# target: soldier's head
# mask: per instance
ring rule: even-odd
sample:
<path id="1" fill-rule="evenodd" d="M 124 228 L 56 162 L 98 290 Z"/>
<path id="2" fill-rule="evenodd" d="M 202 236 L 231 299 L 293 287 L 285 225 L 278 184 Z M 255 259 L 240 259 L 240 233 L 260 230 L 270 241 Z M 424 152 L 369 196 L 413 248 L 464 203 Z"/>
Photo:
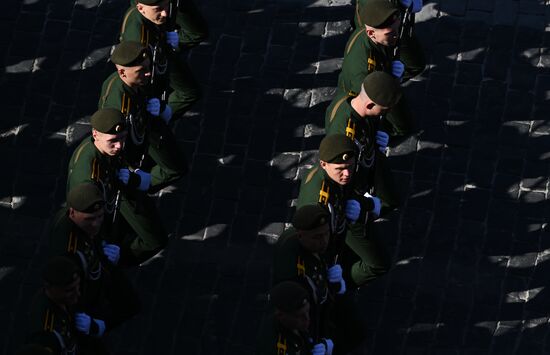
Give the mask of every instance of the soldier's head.
<path id="1" fill-rule="evenodd" d="M 134 88 L 143 86 L 149 83 L 151 75 L 151 62 L 148 48 L 141 45 L 141 43 L 133 41 L 125 41 L 120 43 L 115 47 L 111 56 L 111 60 L 115 65 L 120 79 L 127 85 Z"/>
<path id="2" fill-rule="evenodd" d="M 353 106 L 361 117 L 368 116 L 378 116 L 380 115 L 395 105 L 401 99 L 401 88 L 398 79 L 388 73 L 380 71 L 376 71 L 367 75 L 362 84 L 359 96 L 360 102 L 358 107 Z"/>
<path id="3" fill-rule="evenodd" d="M 92 134 L 96 148 L 104 155 L 115 156 L 119 154 L 123 149 L 127 133 L 125 125 L 125 117 L 120 111 L 109 108 L 100 109 L 91 116 Z"/>
<path id="4" fill-rule="evenodd" d="M 96 236 L 99 232 L 103 223 L 104 217 L 104 208 L 105 202 L 104 197 L 98 186 L 92 183 L 83 183 L 72 188 L 67 195 L 68 215 L 73 222 L 90 237 Z"/>
<path id="5" fill-rule="evenodd" d="M 80 283 L 79 268 L 72 260 L 67 257 L 61 256 L 57 256 L 50 259 L 47 263 L 43 271 L 42 276 L 44 282 L 46 295 L 54 302 L 61 305 L 70 306 L 76 304 L 80 296 Z"/>
<path id="6" fill-rule="evenodd" d="M 328 246 L 330 235 L 330 228 L 329 224 L 330 218 L 330 213 L 322 206 L 318 204 L 313 205 L 306 205 L 297 209 L 292 220 L 292 226 L 296 229 L 299 243 L 307 250 L 313 253 L 324 253 Z"/>
<path id="7" fill-rule="evenodd" d="M 289 330 L 308 331 L 310 324 L 310 304 L 308 300 L 308 293 L 299 283 L 292 281 L 283 281 L 272 288 L 270 292 L 270 301 L 275 310 L 275 317 L 279 323 Z"/>
<path id="8" fill-rule="evenodd" d="M 376 43 L 385 46 L 391 47 L 396 44 L 399 34 L 399 29 L 401 21 L 399 8 L 390 1 L 386 0 L 375 0 L 367 2 L 362 9 L 361 18 L 366 28 L 366 33 L 371 40 Z"/>
<path id="9" fill-rule="evenodd" d="M 355 147 L 350 138 L 342 134 L 334 134 L 325 137 L 321 142 L 319 149 L 320 166 L 326 173 L 330 179 L 341 185 L 346 185 L 351 182 L 355 169 Z"/>
<path id="10" fill-rule="evenodd" d="M 148 20 L 157 25 L 162 25 L 167 21 L 169 14 L 169 8 L 170 0 L 138 0 L 136 4 L 137 10 Z"/>

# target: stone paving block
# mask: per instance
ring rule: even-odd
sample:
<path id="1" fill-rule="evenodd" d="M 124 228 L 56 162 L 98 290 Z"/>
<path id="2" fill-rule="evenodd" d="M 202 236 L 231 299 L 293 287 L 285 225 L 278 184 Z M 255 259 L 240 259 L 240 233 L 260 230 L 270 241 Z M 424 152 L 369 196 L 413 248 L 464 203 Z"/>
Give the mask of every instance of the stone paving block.
<path id="1" fill-rule="evenodd" d="M 519 6 L 518 1 L 509 0 L 499 1 L 498 7 L 497 5 L 494 12 L 494 21 L 496 24 L 513 25 L 517 17 Z"/>
<path id="2" fill-rule="evenodd" d="M 440 10 L 448 14 L 453 15 L 460 16 L 464 16 L 466 11 L 467 3 L 467 2 L 456 0 L 442 0 L 440 6 Z"/>
<path id="3" fill-rule="evenodd" d="M 464 193 L 464 198 L 462 208 L 462 217 L 470 219 L 477 221 L 483 221 L 486 216 L 488 205 L 489 195 L 489 191 L 485 190 L 477 189 L 467 189 Z"/>
<path id="4" fill-rule="evenodd" d="M 508 73 L 510 61 L 512 52 L 508 49 L 496 49 L 490 48 L 487 54 L 485 65 L 484 76 L 502 81 L 506 80 Z"/>
<path id="5" fill-rule="evenodd" d="M 460 62 L 458 63 L 456 83 L 463 85 L 471 85 L 476 86 L 481 84 L 482 78 L 482 66 L 478 64 L 466 63 Z"/>

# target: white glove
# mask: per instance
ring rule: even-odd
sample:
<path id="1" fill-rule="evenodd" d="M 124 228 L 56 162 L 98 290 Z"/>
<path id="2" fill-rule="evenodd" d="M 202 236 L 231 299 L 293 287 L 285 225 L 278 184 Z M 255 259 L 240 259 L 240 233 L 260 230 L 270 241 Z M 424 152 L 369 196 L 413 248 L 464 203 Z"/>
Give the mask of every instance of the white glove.
<path id="1" fill-rule="evenodd" d="M 343 272 L 341 266 L 338 264 L 333 265 L 335 266 L 330 267 L 327 271 L 327 278 L 330 283 L 338 283 L 340 284 L 340 288 L 337 294 L 341 294 L 345 293 L 346 289 L 346 286 L 345 281 L 342 274 Z"/>
<path id="2" fill-rule="evenodd" d="M 365 197 L 370 198 L 373 200 L 374 204 L 374 208 L 370 212 L 374 213 L 376 217 L 379 217 L 381 208 L 381 201 L 379 198 L 372 195 L 367 192 L 367 193 L 364 194 Z"/>
<path id="3" fill-rule="evenodd" d="M 152 98 L 148 100 L 146 105 L 146 109 L 151 115 L 155 116 L 159 116 L 160 112 L 160 100 L 157 98 Z"/>
<path id="4" fill-rule="evenodd" d="M 397 78 L 401 78 L 404 72 L 404 65 L 401 61 L 397 60 L 393 61 L 392 62 L 392 75 L 396 77 Z"/>
<path id="5" fill-rule="evenodd" d="M 167 104 L 165 107 L 165 109 L 160 115 L 160 116 L 164 121 L 167 125 L 168 124 L 172 117 L 172 111 L 171 107 Z"/>
<path id="6" fill-rule="evenodd" d="M 345 211 L 346 219 L 347 217 L 350 221 L 352 223 L 356 222 L 359 217 L 361 209 L 361 207 L 358 201 L 354 200 L 347 200 L 346 202 Z"/>
<path id="7" fill-rule="evenodd" d="M 327 353 L 325 347 L 326 346 L 322 343 L 317 343 L 312 349 L 311 354 L 314 355 L 326 355 Z"/>
<path id="8" fill-rule="evenodd" d="M 177 49 L 178 48 L 179 38 L 178 33 L 175 31 L 168 31 L 170 32 L 166 32 L 166 41 L 173 49 Z"/>
<path id="9" fill-rule="evenodd" d="M 417 13 L 421 11 L 423 6 L 423 1 L 421 0 L 413 0 L 413 7 L 412 11 L 413 13 Z"/>
<path id="10" fill-rule="evenodd" d="M 118 263 L 120 256 L 120 247 L 114 244 L 108 244 L 104 242 L 102 243 L 103 247 L 103 250 L 104 254 L 111 263 L 115 265 Z"/>
<path id="11" fill-rule="evenodd" d="M 333 347 L 334 349 L 334 344 L 332 340 L 330 339 L 326 339 L 325 337 L 324 341 L 325 339 L 326 347 L 327 345 L 326 355 L 332 355 Z"/>
<path id="12" fill-rule="evenodd" d="M 379 146 L 379 151 L 385 154 L 389 141 L 389 136 L 386 132 L 382 131 L 377 131 L 376 134 L 376 142 Z"/>
<path id="13" fill-rule="evenodd" d="M 136 173 L 140 178 L 140 185 L 138 186 L 138 190 L 143 191 L 147 191 L 149 188 L 151 184 L 151 174 L 143 171 L 139 169 L 137 169 L 133 172 Z"/>

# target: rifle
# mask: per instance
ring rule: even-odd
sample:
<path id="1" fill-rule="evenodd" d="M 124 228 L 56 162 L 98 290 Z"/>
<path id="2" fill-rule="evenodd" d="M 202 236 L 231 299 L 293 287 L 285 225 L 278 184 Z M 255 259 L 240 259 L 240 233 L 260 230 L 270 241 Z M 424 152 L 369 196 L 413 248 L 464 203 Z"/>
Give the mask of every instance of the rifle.
<path id="1" fill-rule="evenodd" d="M 401 23 L 399 29 L 399 35 L 396 44 L 394 48 L 394 59 L 398 59 L 400 55 L 400 46 L 402 39 L 405 34 L 405 30 L 408 29 L 408 37 L 412 36 L 413 32 L 414 25 L 415 19 L 415 15 L 412 11 L 413 3 L 405 10 L 405 11 L 402 15 Z"/>

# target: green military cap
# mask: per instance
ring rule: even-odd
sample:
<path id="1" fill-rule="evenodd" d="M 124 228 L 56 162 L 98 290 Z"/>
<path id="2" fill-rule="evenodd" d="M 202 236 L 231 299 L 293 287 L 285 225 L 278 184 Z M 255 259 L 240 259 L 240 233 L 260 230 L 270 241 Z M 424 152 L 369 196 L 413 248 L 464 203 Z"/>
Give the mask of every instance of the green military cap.
<path id="1" fill-rule="evenodd" d="M 125 118 L 123 114 L 118 110 L 110 108 L 105 108 L 99 110 L 92 115 L 91 120 L 91 124 L 94 129 L 102 133 L 111 134 L 116 134 L 120 133 L 125 130 Z"/>
<path id="2" fill-rule="evenodd" d="M 334 134 L 325 137 L 321 142 L 319 149 L 319 159 L 328 163 L 333 163 L 340 164 L 345 163 L 355 156 L 355 148 L 354 144 L 350 138 L 343 134 Z"/>
<path id="3" fill-rule="evenodd" d="M 399 80 L 390 74 L 382 71 L 376 71 L 369 74 L 364 80 L 362 85 L 368 97 L 377 104 L 384 107 L 392 107 L 401 99 L 401 89 Z"/>
<path id="4" fill-rule="evenodd" d="M 50 259 L 47 263 L 43 271 L 42 276 L 43 280 L 47 282 L 49 285 L 62 287 L 66 286 L 70 284 L 76 279 L 75 274 L 79 274 L 79 270 L 76 264 L 70 259 L 66 257 L 62 256 L 57 256 Z"/>
<path id="5" fill-rule="evenodd" d="M 318 204 L 313 205 L 306 205 L 301 207 L 296 211 L 292 220 L 292 226 L 298 230 L 311 230 L 328 223 L 330 216 L 330 214 L 327 209 Z"/>
<path id="6" fill-rule="evenodd" d="M 128 67 L 139 65 L 148 56 L 148 52 L 147 47 L 142 46 L 142 44 L 138 42 L 132 41 L 125 41 L 118 44 L 113 51 L 111 57 L 111 61 L 116 64 Z"/>
<path id="7" fill-rule="evenodd" d="M 362 9 L 362 12 L 359 14 L 364 24 L 376 28 L 386 28 L 390 26 L 399 14 L 400 9 L 390 1 L 386 0 L 371 0 L 373 1 L 368 1 Z"/>
<path id="8" fill-rule="evenodd" d="M 29 345 L 25 345 L 17 351 L 17 355 L 52 355 L 54 351 L 50 348 L 42 345 L 32 344 L 27 344 Z"/>
<path id="9" fill-rule="evenodd" d="M 71 189 L 68 194 L 67 198 L 67 202 L 68 206 L 78 211 L 86 213 L 92 213 L 97 211 L 103 207 L 105 203 L 104 197 L 98 186 L 92 183 L 84 183 L 76 186 Z"/>
<path id="10" fill-rule="evenodd" d="M 302 308 L 308 301 L 308 293 L 299 283 L 292 281 L 283 281 L 272 288 L 270 292 L 269 298 L 272 305 L 276 308 L 284 312 L 293 312 Z"/>

